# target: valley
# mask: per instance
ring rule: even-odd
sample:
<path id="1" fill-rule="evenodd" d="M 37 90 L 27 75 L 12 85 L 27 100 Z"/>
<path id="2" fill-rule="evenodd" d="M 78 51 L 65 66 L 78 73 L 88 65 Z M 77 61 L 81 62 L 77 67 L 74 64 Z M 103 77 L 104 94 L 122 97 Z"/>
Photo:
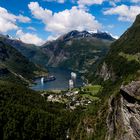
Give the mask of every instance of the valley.
<path id="1" fill-rule="evenodd" d="M 45 139 L 52 140 L 140 140 L 140 54 L 140 15 L 138 15 L 132 26 L 117 40 L 112 37 L 109 33 L 103 32 L 93 32 L 73 30 L 59 37 L 53 41 L 48 41 L 41 46 L 23 43 L 22 41 L 16 39 L 12 39 L 7 36 L 0 35 L 0 139 L 5 140 L 47 140 Z M 44 78 L 52 75 L 56 79 L 45 82 L 40 79 Z M 74 80 L 72 74 L 76 75 Z"/>

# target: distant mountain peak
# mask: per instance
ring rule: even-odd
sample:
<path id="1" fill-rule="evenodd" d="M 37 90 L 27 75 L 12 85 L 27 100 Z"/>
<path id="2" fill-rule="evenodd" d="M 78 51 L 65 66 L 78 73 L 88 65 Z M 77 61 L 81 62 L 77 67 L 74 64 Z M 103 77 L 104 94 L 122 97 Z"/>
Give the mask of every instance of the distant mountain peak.
<path id="1" fill-rule="evenodd" d="M 109 40 L 114 40 L 114 37 L 110 34 L 106 32 L 103 32 L 98 30 L 92 31 L 88 31 L 84 30 L 82 31 L 74 30 L 72 31 L 71 31 L 59 37 L 58 40 L 69 41 L 70 39 L 79 38 L 87 38 L 88 37 L 93 38 L 94 37 L 95 38 Z"/>

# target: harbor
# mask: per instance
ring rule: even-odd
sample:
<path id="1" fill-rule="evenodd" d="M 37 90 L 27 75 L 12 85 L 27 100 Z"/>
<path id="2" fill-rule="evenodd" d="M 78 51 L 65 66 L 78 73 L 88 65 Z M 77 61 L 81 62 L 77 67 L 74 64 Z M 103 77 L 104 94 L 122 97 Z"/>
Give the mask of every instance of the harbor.
<path id="1" fill-rule="evenodd" d="M 79 87 L 83 86 L 84 81 L 82 79 L 80 74 L 69 70 L 63 69 L 53 68 L 49 68 L 49 76 L 41 77 L 38 78 L 34 80 L 35 84 L 33 85 L 32 85 L 31 89 L 39 91 L 37 90 L 63 90 L 70 89 L 70 90 L 74 88 L 75 87 Z"/>

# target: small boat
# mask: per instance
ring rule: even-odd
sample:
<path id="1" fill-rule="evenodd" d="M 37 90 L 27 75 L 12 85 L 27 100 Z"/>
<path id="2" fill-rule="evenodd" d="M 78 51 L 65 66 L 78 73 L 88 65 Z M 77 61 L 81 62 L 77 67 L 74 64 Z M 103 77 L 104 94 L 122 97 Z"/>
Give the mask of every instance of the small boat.
<path id="1" fill-rule="evenodd" d="M 44 82 L 48 82 L 56 80 L 55 76 L 51 75 L 53 76 L 44 77 Z"/>

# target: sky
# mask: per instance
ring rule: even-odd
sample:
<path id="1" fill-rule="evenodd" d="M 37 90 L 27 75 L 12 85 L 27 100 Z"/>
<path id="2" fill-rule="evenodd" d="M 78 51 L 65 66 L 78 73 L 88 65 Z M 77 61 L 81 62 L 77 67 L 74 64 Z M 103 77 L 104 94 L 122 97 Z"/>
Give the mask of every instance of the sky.
<path id="1" fill-rule="evenodd" d="M 0 34 L 7 34 L 14 38 L 17 38 L 21 40 L 26 43 L 33 44 L 40 46 L 48 40 L 52 40 L 70 31 L 75 30 L 84 31 L 82 30 L 92 31 L 96 31 L 96 30 L 109 32 L 113 36 L 117 38 L 123 34 L 127 28 L 131 26 L 135 19 L 136 15 L 140 14 L 140 0 L 0 0 Z"/>

